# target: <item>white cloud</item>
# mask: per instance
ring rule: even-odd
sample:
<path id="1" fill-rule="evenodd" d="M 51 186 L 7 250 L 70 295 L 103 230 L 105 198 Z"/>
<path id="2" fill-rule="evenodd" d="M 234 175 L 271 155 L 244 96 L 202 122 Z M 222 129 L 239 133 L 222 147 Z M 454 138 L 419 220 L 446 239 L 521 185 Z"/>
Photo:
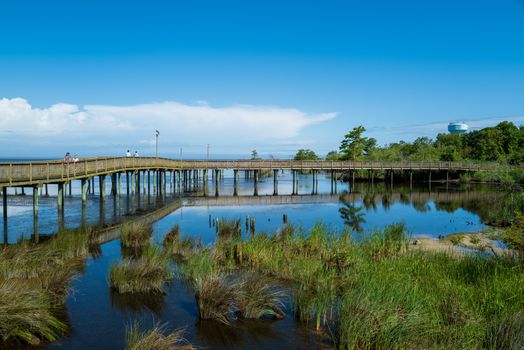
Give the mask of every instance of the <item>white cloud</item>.
<path id="1" fill-rule="evenodd" d="M 34 108 L 23 98 L 2 98 L 0 102 L 0 133 L 3 138 L 27 138 L 30 143 L 31 138 L 49 139 L 52 135 L 61 136 L 54 141 L 68 140 L 76 145 L 120 145 L 139 144 L 150 147 L 154 142 L 151 138 L 155 129 L 161 130 L 161 145 L 188 144 L 204 144 L 208 143 L 219 144 L 269 144 L 281 142 L 298 142 L 301 132 L 305 127 L 321 123 L 336 117 L 336 113 L 309 114 L 298 109 L 267 106 L 243 105 L 235 105 L 223 107 L 213 107 L 202 101 L 194 105 L 185 104 L 173 101 L 126 106 L 94 105 L 79 106 L 72 104 L 59 103 L 46 108 Z"/>

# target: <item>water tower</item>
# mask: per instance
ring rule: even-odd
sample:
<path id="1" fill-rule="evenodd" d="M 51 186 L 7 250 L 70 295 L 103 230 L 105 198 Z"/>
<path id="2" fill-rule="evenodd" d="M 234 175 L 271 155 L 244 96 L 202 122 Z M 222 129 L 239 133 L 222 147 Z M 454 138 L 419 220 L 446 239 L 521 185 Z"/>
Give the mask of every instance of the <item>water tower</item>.
<path id="1" fill-rule="evenodd" d="M 468 131 L 468 127 L 465 123 L 461 122 L 453 122 L 448 124 L 448 131 L 452 134 L 463 134 Z"/>

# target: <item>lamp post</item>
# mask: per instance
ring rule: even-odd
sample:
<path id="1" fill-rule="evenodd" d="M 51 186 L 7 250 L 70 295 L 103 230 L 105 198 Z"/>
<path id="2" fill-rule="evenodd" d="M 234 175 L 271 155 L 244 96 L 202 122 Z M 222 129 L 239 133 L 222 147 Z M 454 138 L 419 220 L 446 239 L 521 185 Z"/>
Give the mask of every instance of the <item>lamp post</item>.
<path id="1" fill-rule="evenodd" d="M 158 140 L 160 132 L 157 130 L 155 130 L 156 142 L 156 157 L 158 157 Z"/>

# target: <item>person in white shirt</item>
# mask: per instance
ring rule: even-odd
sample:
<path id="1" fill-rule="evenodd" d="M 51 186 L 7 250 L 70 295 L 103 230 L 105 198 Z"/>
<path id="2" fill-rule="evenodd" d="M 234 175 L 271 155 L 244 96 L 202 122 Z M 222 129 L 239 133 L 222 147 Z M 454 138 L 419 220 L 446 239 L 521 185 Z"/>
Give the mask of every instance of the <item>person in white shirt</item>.
<path id="1" fill-rule="evenodd" d="M 135 149 L 134 156 L 135 157 L 139 157 L 139 155 L 137 151 Z"/>
<path id="2" fill-rule="evenodd" d="M 129 150 L 127 150 L 126 155 L 126 157 L 131 157 L 131 154 Z"/>

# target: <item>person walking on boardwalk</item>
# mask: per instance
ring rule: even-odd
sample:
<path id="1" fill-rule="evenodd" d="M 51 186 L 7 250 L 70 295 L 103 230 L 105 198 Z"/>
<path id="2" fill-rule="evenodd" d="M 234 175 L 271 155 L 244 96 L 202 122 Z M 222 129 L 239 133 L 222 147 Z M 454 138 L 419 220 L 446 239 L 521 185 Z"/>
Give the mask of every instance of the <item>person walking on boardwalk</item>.
<path id="1" fill-rule="evenodd" d="M 138 151 L 135 150 L 134 155 L 134 157 L 139 157 Z"/>
<path id="2" fill-rule="evenodd" d="M 129 150 L 127 150 L 126 155 L 126 157 L 131 157 L 131 154 Z"/>
<path id="3" fill-rule="evenodd" d="M 66 154 L 64 158 L 64 162 L 68 163 L 71 162 L 72 159 L 71 158 L 70 152 L 66 152 Z"/>

